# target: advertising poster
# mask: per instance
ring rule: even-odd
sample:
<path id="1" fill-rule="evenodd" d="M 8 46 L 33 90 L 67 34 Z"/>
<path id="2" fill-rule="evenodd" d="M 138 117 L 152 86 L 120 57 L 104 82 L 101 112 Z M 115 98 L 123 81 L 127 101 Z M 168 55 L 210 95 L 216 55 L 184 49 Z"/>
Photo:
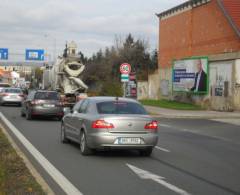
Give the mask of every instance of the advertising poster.
<path id="1" fill-rule="evenodd" d="M 173 78 L 173 91 L 177 92 L 181 92 L 202 93 L 207 93 L 208 91 L 208 58 L 204 57 L 200 57 L 202 58 L 194 58 L 179 60 L 174 61 L 173 64 L 173 74 L 172 72 Z"/>

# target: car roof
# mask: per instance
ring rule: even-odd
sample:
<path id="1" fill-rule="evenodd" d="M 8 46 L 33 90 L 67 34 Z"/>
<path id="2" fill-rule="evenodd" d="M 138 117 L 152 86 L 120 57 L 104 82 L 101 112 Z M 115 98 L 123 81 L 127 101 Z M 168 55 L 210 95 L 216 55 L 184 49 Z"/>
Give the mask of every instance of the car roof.
<path id="1" fill-rule="evenodd" d="M 87 99 L 97 102 L 108 101 L 116 101 L 118 97 L 118 101 L 123 101 L 132 102 L 139 103 L 138 101 L 134 99 L 121 97 L 105 96 L 96 96 L 92 97 L 88 97 Z"/>

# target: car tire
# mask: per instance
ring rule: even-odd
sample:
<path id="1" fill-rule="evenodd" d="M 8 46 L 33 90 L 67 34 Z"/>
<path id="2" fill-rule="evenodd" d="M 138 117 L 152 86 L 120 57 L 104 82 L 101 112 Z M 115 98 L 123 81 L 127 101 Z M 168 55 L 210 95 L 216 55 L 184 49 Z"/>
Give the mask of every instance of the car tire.
<path id="1" fill-rule="evenodd" d="M 26 113 L 26 118 L 27 120 L 31 120 L 32 118 L 32 116 L 29 110 L 27 110 Z"/>
<path id="2" fill-rule="evenodd" d="M 65 132 L 65 128 L 64 124 L 61 124 L 61 133 L 60 137 L 61 135 L 60 139 L 61 137 L 61 142 L 64 143 L 68 143 L 69 141 L 67 137 L 66 136 Z"/>
<path id="3" fill-rule="evenodd" d="M 22 109 L 21 112 L 21 117 L 25 117 L 26 115 L 27 114 L 23 113 Z"/>
<path id="4" fill-rule="evenodd" d="M 153 148 L 146 148 L 148 149 L 140 150 L 139 151 L 141 156 L 150 156 L 152 154 Z"/>
<path id="5" fill-rule="evenodd" d="M 80 136 L 80 151 L 82 155 L 86 156 L 91 154 L 92 152 L 92 150 L 88 147 L 87 142 L 86 135 L 84 131 L 81 131 Z"/>
<path id="6" fill-rule="evenodd" d="M 59 121 L 63 120 L 61 119 L 63 118 L 58 116 L 57 119 Z"/>

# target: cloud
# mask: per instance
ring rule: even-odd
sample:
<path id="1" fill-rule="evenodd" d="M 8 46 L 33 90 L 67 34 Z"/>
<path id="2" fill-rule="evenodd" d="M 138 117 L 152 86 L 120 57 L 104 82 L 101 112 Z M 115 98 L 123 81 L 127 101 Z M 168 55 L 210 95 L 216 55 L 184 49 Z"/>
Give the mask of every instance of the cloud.
<path id="1" fill-rule="evenodd" d="M 55 39 L 57 43 L 57 51 L 61 52 L 66 41 L 75 40 L 79 45 L 81 50 L 85 51 L 89 56 L 99 49 L 113 44 L 114 36 L 119 35 L 123 36 L 131 33 L 135 36 L 149 40 L 151 47 L 156 47 L 158 39 L 158 19 L 155 14 L 172 7 L 184 1 L 185 0 L 152 0 L 148 1 L 142 0 L 133 0 L 129 1 L 125 0 L 90 0 L 86 1 L 80 0 L 43 0 L 39 1 L 25 0 L 2 0 L 0 7 L 1 11 L 0 16 L 1 29 L 0 34 L 1 40 L 0 47 L 9 47 L 13 50 L 22 50 L 27 47 L 34 47 L 51 48 Z M 43 35 L 48 34 L 47 38 Z"/>

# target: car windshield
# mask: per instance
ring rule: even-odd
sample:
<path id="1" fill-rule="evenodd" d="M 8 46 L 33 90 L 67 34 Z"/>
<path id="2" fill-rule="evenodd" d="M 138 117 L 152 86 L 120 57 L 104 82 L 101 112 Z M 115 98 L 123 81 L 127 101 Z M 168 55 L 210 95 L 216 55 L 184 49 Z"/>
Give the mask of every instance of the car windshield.
<path id="1" fill-rule="evenodd" d="M 106 101 L 108 102 L 103 102 L 97 103 L 97 107 L 98 113 L 103 114 L 137 114 L 146 115 L 147 113 L 143 107 L 140 104 L 132 102 L 120 101 Z"/>
<path id="2" fill-rule="evenodd" d="M 13 88 L 5 88 L 4 91 L 6 93 L 21 93 L 23 92 L 19 89 Z"/>
<path id="3" fill-rule="evenodd" d="M 37 92 L 35 95 L 35 99 L 48 100 L 59 100 L 60 98 L 58 94 L 59 93 L 53 92 Z"/>

